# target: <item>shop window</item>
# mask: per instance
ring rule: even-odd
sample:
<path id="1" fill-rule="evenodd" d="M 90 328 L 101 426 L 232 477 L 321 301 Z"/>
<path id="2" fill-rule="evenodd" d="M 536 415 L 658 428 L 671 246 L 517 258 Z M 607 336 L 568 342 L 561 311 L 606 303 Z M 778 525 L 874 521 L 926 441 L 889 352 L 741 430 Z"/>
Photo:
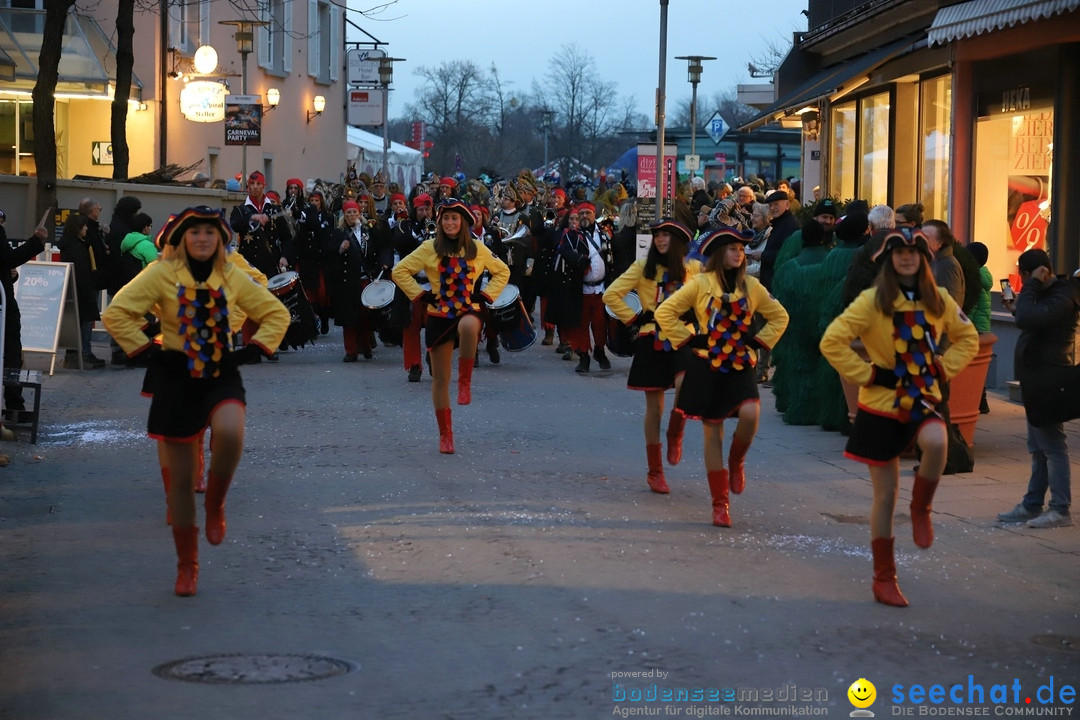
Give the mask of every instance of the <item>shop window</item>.
<path id="1" fill-rule="evenodd" d="M 829 155 L 829 194 L 844 201 L 855 198 L 856 107 L 854 102 L 845 104 L 834 106 L 831 113 L 831 132 Z"/>
<path id="2" fill-rule="evenodd" d="M 925 218 L 947 218 L 950 158 L 952 89 L 950 75 L 943 75 L 924 81 L 921 85 L 920 110 L 920 154 L 920 199 L 924 206 Z"/>
<path id="3" fill-rule="evenodd" d="M 1054 116 L 1052 106 L 1039 109 L 1026 109 L 1023 114 L 1002 114 L 978 119 L 975 138 L 974 217 L 973 239 L 986 244 L 989 251 L 987 266 L 995 278 L 1012 278 L 1015 289 L 1019 290 L 1016 262 L 1020 254 L 1029 249 L 1046 249 L 1051 191 L 1052 144 Z"/>
<path id="4" fill-rule="evenodd" d="M 890 118 L 890 96 L 887 92 L 863 98 L 859 101 L 859 140 L 858 151 L 860 159 L 857 197 L 867 200 L 870 206 L 888 203 Z"/>

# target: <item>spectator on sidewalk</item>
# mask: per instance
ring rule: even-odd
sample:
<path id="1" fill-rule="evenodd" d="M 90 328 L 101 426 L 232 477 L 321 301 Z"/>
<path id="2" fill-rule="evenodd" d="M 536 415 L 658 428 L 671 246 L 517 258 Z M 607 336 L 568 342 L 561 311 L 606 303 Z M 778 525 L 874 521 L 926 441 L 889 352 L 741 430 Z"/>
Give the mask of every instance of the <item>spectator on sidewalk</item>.
<path id="1" fill-rule="evenodd" d="M 4 227 L 6 215 L 0 210 L 0 279 L 8 305 L 5 317 L 3 369 L 17 369 L 23 368 L 21 336 L 21 315 L 14 293 L 14 287 L 17 276 L 17 267 L 29 261 L 44 251 L 44 242 L 48 237 L 48 232 L 43 226 L 39 225 L 32 236 L 15 247 L 8 241 Z M 20 386 L 15 385 L 10 387 L 4 386 L 5 407 L 10 410 L 25 411 L 25 403 Z"/>
<path id="2" fill-rule="evenodd" d="M 1017 327 L 1022 332 L 1015 346 L 1014 367 L 1024 396 L 1027 419 L 1027 445 L 1032 458 L 1027 490 L 1021 502 L 1011 510 L 998 515 L 999 522 L 1026 523 L 1027 527 L 1041 529 L 1071 526 L 1071 466 L 1066 434 L 1062 423 L 1032 424 L 1032 410 L 1038 410 L 1042 404 L 1057 402 L 1054 397 L 1041 397 L 1029 383 L 1050 368 L 1074 365 L 1075 336 L 1080 306 L 1080 284 L 1054 275 L 1050 259 L 1044 250 L 1033 249 L 1022 253 L 1017 261 L 1023 286 L 1015 301 L 1002 301 L 1014 313 Z M 1048 489 L 1050 496 L 1049 507 L 1044 512 L 1043 505 Z"/>

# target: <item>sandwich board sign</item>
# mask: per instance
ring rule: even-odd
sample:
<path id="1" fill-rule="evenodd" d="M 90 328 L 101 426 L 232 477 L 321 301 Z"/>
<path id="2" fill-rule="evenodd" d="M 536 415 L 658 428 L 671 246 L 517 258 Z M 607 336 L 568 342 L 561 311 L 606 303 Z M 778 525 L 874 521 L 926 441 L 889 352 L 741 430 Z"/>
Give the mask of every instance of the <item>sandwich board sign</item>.
<path id="1" fill-rule="evenodd" d="M 21 317 L 21 337 L 24 351 L 53 354 L 50 366 L 50 376 L 53 372 L 58 347 L 70 348 L 79 350 L 81 363 L 81 342 L 73 265 L 69 263 L 61 263 L 30 261 L 18 267 L 19 278 L 15 288 L 15 296 L 19 305 Z"/>

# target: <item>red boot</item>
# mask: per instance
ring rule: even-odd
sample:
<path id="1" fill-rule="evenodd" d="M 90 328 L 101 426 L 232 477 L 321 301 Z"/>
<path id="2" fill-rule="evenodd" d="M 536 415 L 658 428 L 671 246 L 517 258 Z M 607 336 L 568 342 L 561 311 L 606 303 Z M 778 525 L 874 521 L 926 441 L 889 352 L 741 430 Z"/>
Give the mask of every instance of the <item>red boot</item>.
<path id="1" fill-rule="evenodd" d="M 746 454 L 751 444 L 742 440 L 733 434 L 732 442 L 729 453 L 728 468 L 730 475 L 730 488 L 732 493 L 737 494 L 741 494 L 745 487 L 744 460 Z"/>
<path id="2" fill-rule="evenodd" d="M 198 568 L 198 527 L 175 528 L 172 529 L 178 559 L 177 568 L 178 572 L 174 590 L 175 594 L 183 597 L 195 595 L 197 590 Z"/>
<path id="3" fill-rule="evenodd" d="M 648 468 L 647 482 L 651 490 L 656 493 L 663 494 L 668 494 L 670 491 L 664 476 L 662 460 L 662 447 L 660 443 L 646 445 Z"/>
<path id="4" fill-rule="evenodd" d="M 204 502 L 206 511 L 206 536 L 209 543 L 213 545 L 219 545 L 223 540 L 226 533 L 225 498 L 232 478 L 222 478 L 211 470 L 209 474 L 208 487 Z"/>
<path id="5" fill-rule="evenodd" d="M 729 511 L 729 479 L 727 470 L 720 470 L 707 472 L 708 482 L 712 498 L 713 516 L 713 525 L 721 527 L 731 527 L 731 521 Z"/>
<path id="6" fill-rule="evenodd" d="M 912 499 L 910 507 L 914 542 L 920 548 L 930 548 L 933 541 L 933 530 L 930 516 L 931 504 L 938 482 L 932 482 L 920 475 L 916 474 L 912 491 Z"/>
<path id="7" fill-rule="evenodd" d="M 896 573 L 894 553 L 894 538 L 872 538 L 872 548 L 874 572 L 873 586 L 873 593 L 876 601 L 890 606 L 905 607 L 909 604 L 898 585 Z"/>
<path id="8" fill-rule="evenodd" d="M 194 491 L 197 493 L 205 493 L 207 490 L 207 485 L 205 467 L 204 442 L 205 432 L 197 441 L 198 448 L 196 474 L 194 480 Z"/>
<path id="9" fill-rule="evenodd" d="M 460 405 L 467 405 L 471 403 L 471 380 L 475 362 L 475 358 L 460 358 L 458 366 L 458 394 L 457 403 Z"/>
<path id="10" fill-rule="evenodd" d="M 169 494 L 171 482 L 170 481 L 170 471 L 168 467 L 162 467 L 161 472 L 166 498 L 167 507 L 166 516 L 166 521 L 167 525 L 172 525 L 171 508 L 169 504 Z"/>
<path id="11" fill-rule="evenodd" d="M 685 424 L 685 415 L 677 409 L 673 409 L 670 414 L 666 435 L 668 444 L 667 453 L 667 462 L 671 465 L 676 465 L 680 462 L 682 453 L 682 443 Z"/>
<path id="12" fill-rule="evenodd" d="M 439 453 L 449 454 L 453 454 L 454 452 L 451 412 L 450 408 L 435 409 L 439 429 L 440 439 Z"/>

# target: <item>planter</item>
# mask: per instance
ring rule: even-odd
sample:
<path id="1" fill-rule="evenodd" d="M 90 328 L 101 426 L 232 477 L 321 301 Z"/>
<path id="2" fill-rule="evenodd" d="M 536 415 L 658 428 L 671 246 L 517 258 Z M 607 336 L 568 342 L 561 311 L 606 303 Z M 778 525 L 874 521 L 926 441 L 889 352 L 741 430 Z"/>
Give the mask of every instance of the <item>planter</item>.
<path id="1" fill-rule="evenodd" d="M 949 408 L 951 421 L 958 426 L 969 446 L 973 446 L 976 423 L 979 416 L 979 406 L 993 352 L 993 346 L 998 338 L 992 333 L 979 333 L 979 350 L 970 363 L 954 378 L 950 382 Z"/>

